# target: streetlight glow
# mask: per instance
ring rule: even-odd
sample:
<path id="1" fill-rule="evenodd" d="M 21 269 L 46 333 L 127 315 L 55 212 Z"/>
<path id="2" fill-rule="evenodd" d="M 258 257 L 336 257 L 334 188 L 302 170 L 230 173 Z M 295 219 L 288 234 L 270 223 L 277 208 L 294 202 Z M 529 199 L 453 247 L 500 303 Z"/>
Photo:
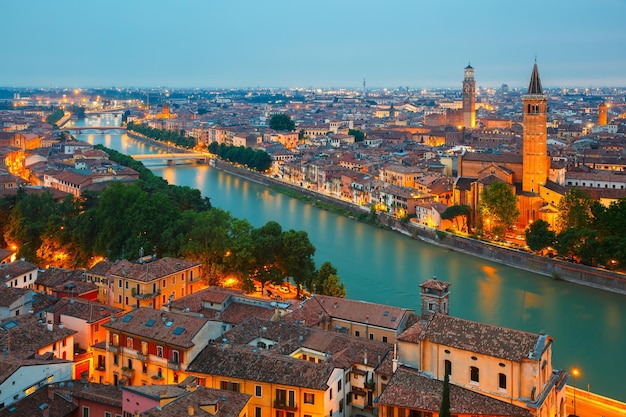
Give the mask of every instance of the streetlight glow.
<path id="1" fill-rule="evenodd" d="M 574 416 L 577 416 L 576 411 L 576 380 L 579 375 L 580 375 L 580 371 L 576 368 L 573 368 L 572 370 L 572 374 L 574 378 L 574 391 L 573 400 Z"/>

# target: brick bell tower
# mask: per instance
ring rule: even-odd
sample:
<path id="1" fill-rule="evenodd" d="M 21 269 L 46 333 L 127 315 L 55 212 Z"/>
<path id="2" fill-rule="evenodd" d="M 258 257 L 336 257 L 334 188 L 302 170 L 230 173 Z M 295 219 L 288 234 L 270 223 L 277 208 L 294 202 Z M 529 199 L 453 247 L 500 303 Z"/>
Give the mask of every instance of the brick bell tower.
<path id="1" fill-rule="evenodd" d="M 476 117 L 475 108 L 476 104 L 475 95 L 475 91 L 474 68 L 469 65 L 464 70 L 463 90 L 462 97 L 462 120 L 464 128 L 475 128 L 476 124 Z"/>
<path id="2" fill-rule="evenodd" d="M 535 62 L 531 76 L 527 94 L 523 96 L 523 143 L 522 192 L 538 195 L 540 191 L 540 186 L 545 185 L 549 172 L 549 159 L 547 153 L 547 96 L 543 94 L 537 63 Z"/>

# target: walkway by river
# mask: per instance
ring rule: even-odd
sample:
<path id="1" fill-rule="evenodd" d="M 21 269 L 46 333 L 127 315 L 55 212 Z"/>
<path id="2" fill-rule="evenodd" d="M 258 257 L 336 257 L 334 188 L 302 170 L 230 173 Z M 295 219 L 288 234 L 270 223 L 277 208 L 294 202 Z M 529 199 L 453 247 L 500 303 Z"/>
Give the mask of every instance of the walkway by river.
<path id="1" fill-rule="evenodd" d="M 246 218 L 257 227 L 271 220 L 279 222 L 284 229 L 306 230 L 317 251 L 315 258 L 318 266 L 327 259 L 336 266 L 350 298 L 419 309 L 419 283 L 433 275 L 452 283 L 450 314 L 464 318 L 538 333 L 543 330 L 555 338 L 553 358 L 555 367 L 563 369 L 579 368 L 581 372 L 578 381 L 579 387 L 590 385 L 591 392 L 626 401 L 626 390 L 622 381 L 626 371 L 626 361 L 622 360 L 626 343 L 626 299 L 623 295 L 608 293 L 497 264 L 414 240 L 400 234 L 380 229 L 324 211 L 270 190 L 263 186 L 209 167 L 188 165 L 175 167 L 153 166 L 152 171 L 174 184 L 198 188 L 205 196 L 210 197 L 213 205 L 229 211 L 236 217 Z M 134 141 L 126 135 L 112 134 L 78 135 L 78 139 L 99 143 L 127 154 L 157 152 L 147 144 Z"/>

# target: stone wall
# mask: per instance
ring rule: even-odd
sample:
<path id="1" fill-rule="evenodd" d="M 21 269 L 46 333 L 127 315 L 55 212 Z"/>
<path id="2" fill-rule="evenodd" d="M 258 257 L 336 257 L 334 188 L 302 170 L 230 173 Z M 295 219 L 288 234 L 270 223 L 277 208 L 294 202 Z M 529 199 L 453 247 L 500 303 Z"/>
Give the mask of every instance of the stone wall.
<path id="1" fill-rule="evenodd" d="M 540 256 L 527 252 L 496 245 L 470 238 L 442 232 L 412 224 L 398 222 L 394 217 L 379 213 L 379 220 L 393 229 L 417 239 L 433 244 L 513 267 L 530 271 L 547 276 L 618 293 L 626 294 L 626 276 L 621 274 L 606 270 Z M 215 158 L 215 167 L 264 185 L 277 185 L 298 191 L 298 192 L 352 211 L 356 214 L 365 210 L 363 207 L 275 179 L 245 168 L 240 168 Z"/>

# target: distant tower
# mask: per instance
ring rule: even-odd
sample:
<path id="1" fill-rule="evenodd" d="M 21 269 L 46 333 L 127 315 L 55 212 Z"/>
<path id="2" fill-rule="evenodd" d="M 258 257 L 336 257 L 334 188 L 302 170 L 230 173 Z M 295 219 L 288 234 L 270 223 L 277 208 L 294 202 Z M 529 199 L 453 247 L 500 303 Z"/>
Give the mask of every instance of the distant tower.
<path id="1" fill-rule="evenodd" d="M 549 161 L 547 153 L 547 96 L 543 94 L 537 63 L 535 62 L 531 76 L 527 94 L 523 96 L 523 107 L 524 111 L 523 122 L 523 142 L 522 191 L 529 193 L 538 194 L 541 186 L 545 184 L 548 177 Z"/>
<path id="2" fill-rule="evenodd" d="M 434 277 L 426 281 L 420 285 L 421 291 L 421 310 L 422 316 L 424 316 L 436 313 L 447 315 L 449 314 L 449 288 L 451 284 L 443 281 L 438 280 Z"/>
<path id="3" fill-rule="evenodd" d="M 363 79 L 363 95 L 366 96 L 366 79 L 364 74 Z"/>
<path id="4" fill-rule="evenodd" d="M 475 91 L 474 68 L 469 65 L 464 70 L 463 90 L 462 101 L 463 127 L 468 128 L 474 128 L 476 124 L 475 105 L 476 107 L 475 96 Z"/>
<path id="5" fill-rule="evenodd" d="M 598 125 L 606 125 L 607 123 L 607 104 L 605 103 L 601 103 L 598 107 Z"/>

